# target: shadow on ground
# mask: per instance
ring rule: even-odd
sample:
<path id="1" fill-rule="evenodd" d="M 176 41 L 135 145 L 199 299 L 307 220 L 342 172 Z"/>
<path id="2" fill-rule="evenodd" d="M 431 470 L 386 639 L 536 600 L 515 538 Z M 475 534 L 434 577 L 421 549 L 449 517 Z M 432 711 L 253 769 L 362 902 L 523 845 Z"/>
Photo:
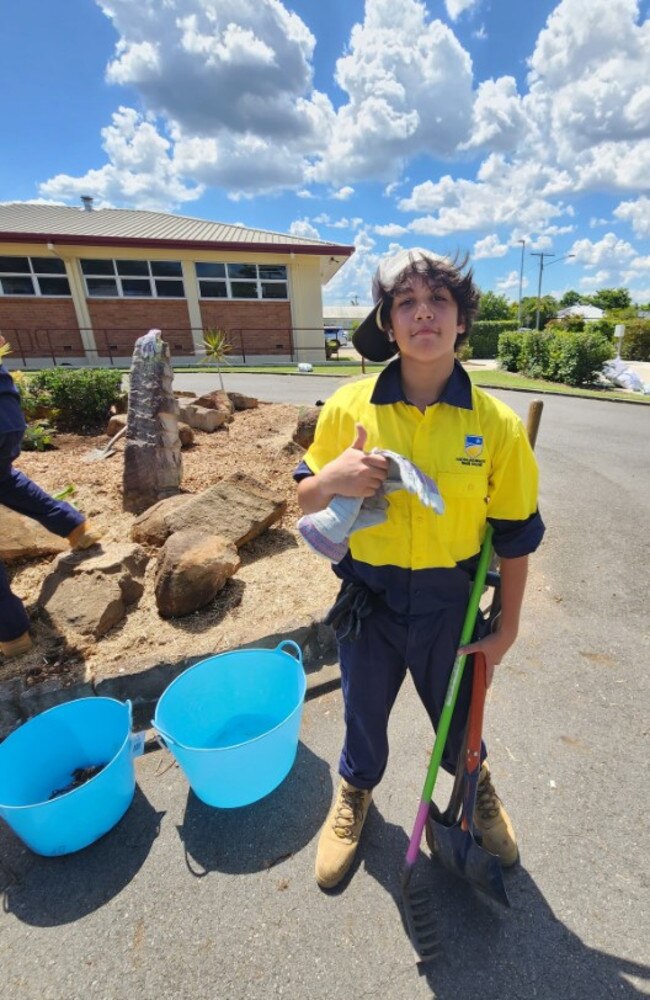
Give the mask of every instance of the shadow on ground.
<path id="1" fill-rule="evenodd" d="M 332 784 L 329 765 L 300 742 L 293 768 L 285 780 L 270 795 L 246 807 L 231 809 L 214 809 L 204 804 L 193 792 L 189 791 L 183 824 L 177 828 L 184 849 L 188 869 L 198 878 L 214 871 L 233 874 L 247 874 L 265 870 L 297 853 L 310 842 L 324 821 L 332 795 Z"/>
<path id="2" fill-rule="evenodd" d="M 98 909 L 120 893 L 141 868 L 158 834 L 164 813 L 156 812 L 137 785 L 134 800 L 123 818 L 109 833 L 85 849 L 76 853 L 54 858 L 42 857 L 31 852 L 7 829 L 3 828 L 0 849 L 3 861 L 1 871 L 4 892 L 3 909 L 25 923 L 40 927 L 52 927 L 77 921 Z"/>
<path id="3" fill-rule="evenodd" d="M 440 958 L 419 966 L 420 975 L 426 979 L 436 1000 L 525 1000 L 532 997 L 574 1000 L 608 999 L 635 1000 L 648 994 L 630 982 L 627 976 L 650 981 L 650 967 L 591 948 L 557 919 L 532 877 L 522 865 L 504 874 L 512 909 L 507 910 L 484 901 L 466 884 L 429 859 L 428 853 L 420 854 L 413 871 L 412 884 L 427 886 L 435 903 L 436 921 L 440 945 Z M 402 828 L 385 821 L 373 803 L 370 811 L 356 867 L 363 866 L 393 898 L 401 918 L 401 874 L 409 838 Z"/>

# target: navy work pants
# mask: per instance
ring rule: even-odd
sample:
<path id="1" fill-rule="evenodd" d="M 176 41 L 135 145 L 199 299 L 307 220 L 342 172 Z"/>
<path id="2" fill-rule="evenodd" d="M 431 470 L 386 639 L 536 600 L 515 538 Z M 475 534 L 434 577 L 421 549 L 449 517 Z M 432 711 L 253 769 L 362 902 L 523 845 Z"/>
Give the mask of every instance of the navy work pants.
<path id="1" fill-rule="evenodd" d="M 0 433 L 0 504 L 37 521 L 49 531 L 61 537 L 66 537 L 81 523 L 86 517 L 69 504 L 53 498 L 23 473 L 13 467 L 12 463 L 19 455 L 23 431 Z M 0 641 L 9 641 L 18 637 L 27 630 L 29 622 L 21 601 L 12 593 L 6 571 L 0 563 Z"/>
<path id="2" fill-rule="evenodd" d="M 387 732 L 389 715 L 408 669 L 435 730 L 438 724 L 458 646 L 466 608 L 466 603 L 446 604 L 424 615 L 409 618 L 394 615 L 386 608 L 375 609 L 363 620 L 359 637 L 353 641 L 346 639 L 338 641 L 346 726 L 345 740 L 339 763 L 339 774 L 357 788 L 371 789 L 381 780 L 387 763 L 389 750 Z M 468 657 L 442 760 L 442 767 L 450 773 L 455 773 L 464 735 L 471 694 L 473 657 Z M 482 745 L 482 760 L 488 751 Z"/>

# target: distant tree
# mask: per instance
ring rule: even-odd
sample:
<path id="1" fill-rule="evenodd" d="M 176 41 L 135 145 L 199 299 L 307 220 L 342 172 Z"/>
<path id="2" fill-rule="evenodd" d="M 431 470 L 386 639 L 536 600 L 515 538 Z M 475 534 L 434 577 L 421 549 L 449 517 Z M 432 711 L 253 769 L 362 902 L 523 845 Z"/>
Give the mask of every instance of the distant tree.
<path id="1" fill-rule="evenodd" d="M 559 301 L 560 308 L 568 308 L 577 304 L 582 304 L 586 301 L 585 297 L 575 290 L 567 290 Z"/>
<path id="2" fill-rule="evenodd" d="M 631 296 L 627 288 L 603 288 L 598 290 L 588 298 L 593 305 L 606 311 L 618 310 L 629 308 L 632 304 Z"/>
<path id="3" fill-rule="evenodd" d="M 547 323 L 557 315 L 558 309 L 558 303 L 556 299 L 549 295 L 541 297 L 540 304 L 540 329 L 544 328 Z M 522 326 L 531 328 L 535 328 L 536 322 L 537 298 L 533 296 L 522 298 Z"/>
<path id="4" fill-rule="evenodd" d="M 487 291 L 481 294 L 477 318 L 479 320 L 492 321 L 511 318 L 512 312 L 511 302 L 503 295 L 497 294 L 491 291 Z"/>

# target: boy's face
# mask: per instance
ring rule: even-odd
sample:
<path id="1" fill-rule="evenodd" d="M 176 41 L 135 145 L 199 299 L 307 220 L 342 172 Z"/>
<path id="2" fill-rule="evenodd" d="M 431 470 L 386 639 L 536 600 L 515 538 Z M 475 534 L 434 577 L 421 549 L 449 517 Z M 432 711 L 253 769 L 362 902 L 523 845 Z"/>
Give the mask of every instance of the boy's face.
<path id="1" fill-rule="evenodd" d="M 431 284 L 418 275 L 413 275 L 395 292 L 390 314 L 392 332 L 403 359 L 412 359 L 423 363 L 453 358 L 457 334 L 464 333 L 465 325 L 459 321 L 457 304 L 449 290 L 442 284 Z"/>

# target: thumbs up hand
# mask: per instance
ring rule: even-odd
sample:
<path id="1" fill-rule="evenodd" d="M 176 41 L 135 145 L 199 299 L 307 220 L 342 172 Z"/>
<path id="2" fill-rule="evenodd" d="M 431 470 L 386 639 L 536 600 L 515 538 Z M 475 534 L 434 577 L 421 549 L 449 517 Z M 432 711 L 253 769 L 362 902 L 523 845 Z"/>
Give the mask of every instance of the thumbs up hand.
<path id="1" fill-rule="evenodd" d="M 326 466 L 321 473 L 323 483 L 331 493 L 347 497 L 367 498 L 374 495 L 383 482 L 388 472 L 388 460 L 383 456 L 364 451 L 368 436 L 366 429 L 362 424 L 356 423 L 354 439 L 351 444 L 341 455 Z"/>

